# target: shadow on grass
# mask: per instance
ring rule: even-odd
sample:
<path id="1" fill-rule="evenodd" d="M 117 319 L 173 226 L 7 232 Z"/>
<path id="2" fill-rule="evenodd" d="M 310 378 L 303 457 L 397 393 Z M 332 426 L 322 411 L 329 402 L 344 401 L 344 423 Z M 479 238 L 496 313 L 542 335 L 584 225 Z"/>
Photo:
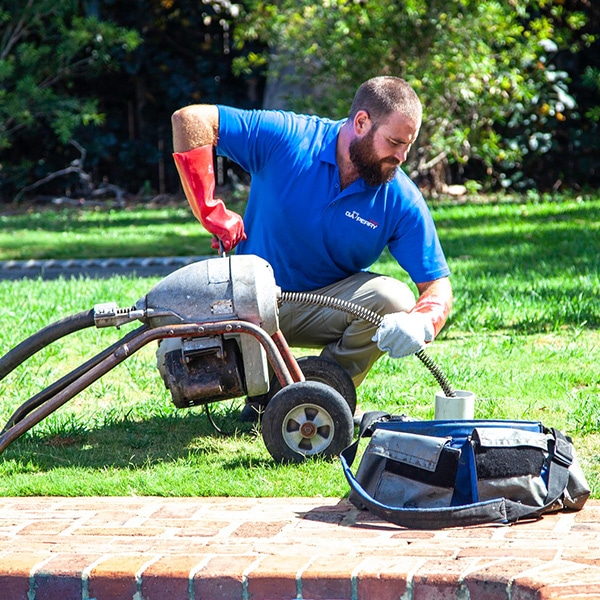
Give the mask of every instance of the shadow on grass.
<path id="1" fill-rule="evenodd" d="M 82 241 L 76 238 L 72 240 L 67 236 L 59 245 L 38 243 L 27 246 L 16 236 L 10 240 L 6 240 L 3 245 L 3 251 L 6 255 L 16 260 L 43 259 L 90 259 L 127 258 L 132 257 L 139 258 L 194 255 L 193 256 L 217 255 L 215 251 L 211 249 L 211 237 L 198 226 L 198 234 L 191 235 L 180 234 L 173 230 L 166 230 L 160 233 L 154 232 L 142 232 L 135 239 L 128 235 L 124 235 L 120 238 L 112 236 L 106 236 L 102 239 L 102 234 L 98 234 L 99 239 Z"/>
<path id="2" fill-rule="evenodd" d="M 194 218 L 188 207 L 180 209 L 152 209 L 136 208 L 134 212 L 124 211 L 93 211 L 69 209 L 0 217 L 0 234 L 7 232 L 11 234 L 3 237 L 3 254 L 15 259 L 108 258 L 211 254 L 211 237 Z"/>
<path id="3" fill-rule="evenodd" d="M 48 472 L 55 468 L 68 466 L 96 470 L 105 468 L 128 469 L 148 468 L 154 465 L 185 460 L 195 454 L 207 456 L 212 455 L 222 468 L 232 470 L 254 466 L 272 467 L 274 461 L 241 454 L 230 456 L 224 455 L 222 442 L 229 440 L 242 448 L 246 442 L 250 447 L 256 437 L 256 429 L 250 424 L 241 423 L 238 419 L 238 412 L 213 417 L 223 434 L 218 433 L 212 426 L 204 413 L 183 410 L 182 413 L 171 416 L 156 416 L 140 421 L 124 420 L 92 429 L 86 429 L 84 425 L 58 432 L 40 433 L 33 430 L 13 442 L 0 456 L 0 460 L 13 461 L 22 466 L 24 472 Z"/>

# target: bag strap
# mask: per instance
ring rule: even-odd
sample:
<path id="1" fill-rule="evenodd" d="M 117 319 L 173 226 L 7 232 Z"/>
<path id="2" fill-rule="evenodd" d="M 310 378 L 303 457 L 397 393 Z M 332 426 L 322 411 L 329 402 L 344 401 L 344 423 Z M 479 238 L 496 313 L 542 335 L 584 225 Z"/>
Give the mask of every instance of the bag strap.
<path id="1" fill-rule="evenodd" d="M 403 527 L 417 529 L 441 529 L 449 527 L 461 527 L 493 523 L 506 524 L 523 519 L 539 518 L 559 500 L 567 486 L 569 475 L 568 471 L 573 459 L 570 442 L 560 431 L 553 429 L 549 431 L 554 438 L 548 477 L 548 494 L 542 507 L 530 506 L 504 498 L 500 498 L 463 505 L 438 508 L 404 508 L 385 505 L 368 494 L 357 481 L 351 470 L 361 438 L 370 436 L 376 428 L 377 424 L 390 419 L 389 413 L 373 412 L 363 415 L 357 440 L 339 454 L 345 476 L 353 492 L 358 495 L 366 508 L 375 515 L 389 522 Z"/>
<path id="2" fill-rule="evenodd" d="M 553 428 L 548 431 L 553 437 L 553 444 L 550 450 L 551 454 L 551 460 L 549 466 L 548 480 L 547 484 L 548 492 L 544 504 L 546 509 L 550 507 L 554 504 L 561 498 L 569 482 L 569 471 L 574 459 L 574 454 L 570 440 L 559 430 Z"/>
<path id="3" fill-rule="evenodd" d="M 390 414 L 383 411 L 371 411 L 363 414 L 359 427 L 359 431 L 356 441 L 346 448 L 343 452 L 349 465 L 351 465 L 355 459 L 360 441 L 363 437 L 371 437 L 378 423 L 386 422 L 391 418 Z"/>

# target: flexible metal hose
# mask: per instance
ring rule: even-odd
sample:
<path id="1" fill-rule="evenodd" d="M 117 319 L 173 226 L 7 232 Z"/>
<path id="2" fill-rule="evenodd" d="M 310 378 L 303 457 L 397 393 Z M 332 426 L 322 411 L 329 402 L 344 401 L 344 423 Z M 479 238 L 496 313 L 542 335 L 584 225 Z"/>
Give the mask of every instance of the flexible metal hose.
<path id="1" fill-rule="evenodd" d="M 72 333 L 95 325 L 94 316 L 94 309 L 81 312 L 60 320 L 47 326 L 31 336 L 19 344 L 3 356 L 0 360 L 0 380 L 3 379 L 19 365 L 43 348 L 55 341 Z"/>
<path id="2" fill-rule="evenodd" d="M 318 305 L 328 308 L 337 309 L 365 320 L 378 327 L 382 320 L 382 316 L 371 310 L 352 302 L 324 295 L 307 292 L 282 292 L 281 303 L 293 303 Z M 442 389 L 445 395 L 449 397 L 455 397 L 456 394 L 449 381 L 438 365 L 435 362 L 424 350 L 420 350 L 416 355 L 432 374 Z"/>

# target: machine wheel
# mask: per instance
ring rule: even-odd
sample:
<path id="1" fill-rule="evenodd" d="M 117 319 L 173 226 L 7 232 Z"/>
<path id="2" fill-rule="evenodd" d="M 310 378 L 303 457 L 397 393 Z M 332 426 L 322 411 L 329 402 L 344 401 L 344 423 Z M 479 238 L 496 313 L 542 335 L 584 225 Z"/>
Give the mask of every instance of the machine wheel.
<path id="1" fill-rule="evenodd" d="M 356 389 L 350 376 L 346 369 L 334 361 L 317 356 L 306 356 L 297 359 L 298 364 L 307 381 L 315 381 L 323 383 L 331 387 L 341 394 L 346 401 L 352 414 L 356 412 L 357 398 Z M 272 397 L 283 388 L 276 376 L 271 383 L 269 395 Z"/>
<path id="2" fill-rule="evenodd" d="M 262 421 L 262 434 L 265 445 L 272 457 L 278 462 L 290 462 L 299 463 L 312 456 L 336 456 L 353 441 L 354 426 L 351 411 L 346 400 L 333 388 L 323 383 L 315 381 L 306 381 L 291 384 L 282 388 L 266 406 Z"/>

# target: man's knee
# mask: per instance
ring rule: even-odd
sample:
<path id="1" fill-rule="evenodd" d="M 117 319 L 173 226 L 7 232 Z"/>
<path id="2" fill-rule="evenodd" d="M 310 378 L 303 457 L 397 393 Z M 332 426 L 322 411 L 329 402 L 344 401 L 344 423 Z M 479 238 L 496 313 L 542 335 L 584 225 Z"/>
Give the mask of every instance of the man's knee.
<path id="1" fill-rule="evenodd" d="M 373 305 L 371 309 L 382 315 L 397 312 L 408 312 L 415 306 L 416 302 L 415 295 L 407 284 L 391 277 L 381 275 L 377 275 L 369 280 L 365 285 L 369 288 L 370 292 L 371 301 Z"/>

